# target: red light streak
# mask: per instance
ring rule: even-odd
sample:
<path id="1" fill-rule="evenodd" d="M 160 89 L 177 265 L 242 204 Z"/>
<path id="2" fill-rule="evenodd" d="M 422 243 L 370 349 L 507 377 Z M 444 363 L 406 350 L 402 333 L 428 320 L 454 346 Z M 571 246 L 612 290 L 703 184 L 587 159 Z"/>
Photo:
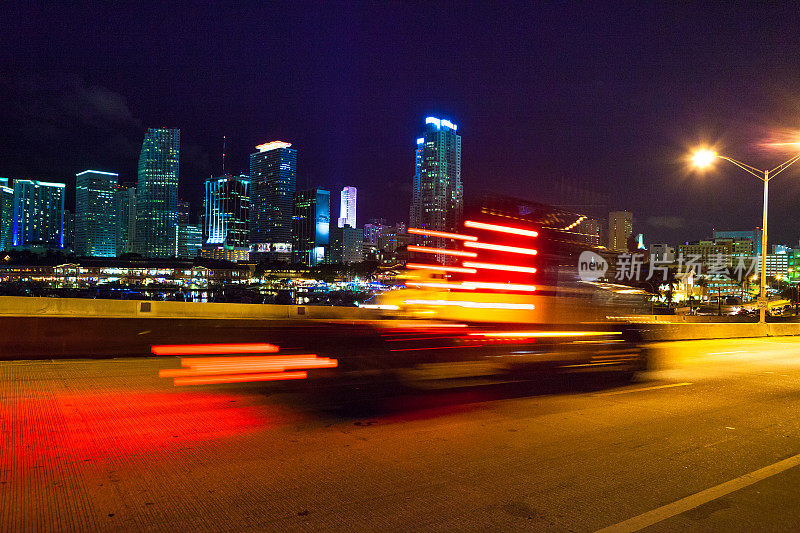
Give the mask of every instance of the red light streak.
<path id="1" fill-rule="evenodd" d="M 173 377 L 174 386 L 223 383 L 236 383 L 252 381 L 266 381 L 300 379 L 306 379 L 308 369 L 332 368 L 338 367 L 338 360 L 318 357 L 314 354 L 291 354 L 284 355 L 182 358 L 180 369 L 163 369 L 158 372 L 159 377 Z M 266 344 L 211 345 L 186 345 L 152 346 L 152 352 L 158 354 L 199 353 L 244 353 L 259 351 L 278 351 L 278 346 Z"/>
<path id="2" fill-rule="evenodd" d="M 454 306 L 467 308 L 490 309 L 532 310 L 536 307 L 532 304 L 520 304 L 497 302 L 483 302 L 452 300 L 438 300 L 416 299 L 410 299 L 403 302 L 408 305 L 420 305 L 443 306 Z"/>
<path id="3" fill-rule="evenodd" d="M 417 351 L 430 350 L 456 349 L 465 348 L 473 348 L 482 346 L 487 343 L 474 343 L 469 345 L 448 346 L 440 347 L 431 347 L 411 348 L 407 348 L 391 349 L 388 351 L 393 352 Z"/>
<path id="4" fill-rule="evenodd" d="M 407 233 L 412 234 L 432 236 L 446 238 L 469 241 L 477 241 L 478 237 L 474 236 L 445 232 L 415 228 L 407 228 Z"/>
<path id="5" fill-rule="evenodd" d="M 463 282 L 459 283 L 453 282 L 421 282 L 409 281 L 404 284 L 408 287 L 440 288 L 444 289 L 457 290 L 473 291 L 477 289 L 482 289 L 508 291 L 533 292 L 537 290 L 537 287 L 533 285 L 506 283 L 480 282 Z"/>
<path id="6" fill-rule="evenodd" d="M 410 269 L 420 269 L 440 271 L 446 272 L 469 273 L 476 273 L 477 271 L 473 268 L 467 268 L 446 266 L 434 264 L 407 263 L 406 267 Z"/>
<path id="7" fill-rule="evenodd" d="M 303 371 L 297 372 L 269 373 L 259 373 L 232 375 L 197 377 L 176 377 L 174 380 L 174 386 L 210 384 L 235 383 L 263 381 L 275 381 L 284 380 L 307 379 L 307 372 Z"/>
<path id="8" fill-rule="evenodd" d="M 445 289 L 462 290 L 474 290 L 466 287 L 462 283 L 434 282 L 412 282 L 410 281 L 405 283 L 406 286 L 411 287 L 443 288 Z"/>
<path id="9" fill-rule="evenodd" d="M 224 357 L 188 358 L 182 358 L 181 361 L 182 366 L 193 366 L 209 364 L 237 364 L 281 362 L 287 362 L 303 360 L 315 360 L 316 354 L 302 354 L 300 355 L 282 355 L 260 356 Z"/>
<path id="10" fill-rule="evenodd" d="M 463 263 L 464 267 L 469 267 L 479 269 L 483 269 L 507 271 L 529 273 L 533 273 L 537 272 L 537 269 L 533 267 L 527 267 L 512 265 L 507 265 L 465 261 Z"/>
<path id="11" fill-rule="evenodd" d="M 538 237 L 538 232 L 533 230 L 499 225 L 479 222 L 468 220 L 464 222 L 464 226 L 471 228 L 513 234 L 524 236 L 534 237 Z"/>
<path id="12" fill-rule="evenodd" d="M 277 358 L 273 361 L 239 361 L 237 357 L 230 361 L 210 362 L 198 362 L 198 360 L 185 359 L 181 361 L 182 366 L 191 368 L 171 369 L 159 370 L 159 377 L 173 377 L 194 376 L 218 374 L 235 374 L 254 371 L 271 372 L 281 372 L 290 369 L 334 368 L 338 366 L 338 361 L 326 358 L 318 358 L 314 355 L 295 358 Z"/>
<path id="13" fill-rule="evenodd" d="M 467 247 L 498 251 L 512 253 L 531 255 L 537 255 L 538 251 L 534 249 L 492 244 L 480 242 L 465 242 L 463 246 Z"/>
<path id="14" fill-rule="evenodd" d="M 462 251 L 456 250 L 450 250 L 442 248 L 426 247 L 424 246 L 410 245 L 406 248 L 410 251 L 413 251 L 425 253 L 447 255 L 453 256 L 468 257 L 477 257 L 477 253 L 473 252 Z"/>
<path id="15" fill-rule="evenodd" d="M 621 334 L 621 332 L 615 331 L 510 331 L 508 332 L 496 332 L 470 333 L 469 336 L 492 337 L 504 337 L 525 338 L 548 337 L 592 336 L 604 336 Z"/>
<path id="16" fill-rule="evenodd" d="M 450 324 L 439 324 L 423 323 L 419 324 L 407 323 L 403 323 L 401 327 L 395 328 L 395 331 L 386 334 L 382 334 L 383 336 L 390 335 L 397 335 L 408 334 L 402 330 L 409 329 L 415 330 L 418 329 L 451 328 L 467 328 L 468 324 L 460 324 L 456 323 Z M 417 331 L 411 331 L 415 334 L 420 333 Z"/>
<path id="17" fill-rule="evenodd" d="M 171 355 L 180 355 L 240 353 L 273 353 L 278 351 L 279 347 L 271 344 L 259 344 L 205 344 L 183 345 L 160 345 L 152 346 L 151 350 L 153 354 L 162 356 Z"/>
<path id="18" fill-rule="evenodd" d="M 448 339 L 463 338 L 463 335 L 436 335 L 432 334 L 424 337 L 404 337 L 398 338 L 386 339 L 386 342 L 407 342 L 424 340 L 441 339 Z"/>
<path id="19" fill-rule="evenodd" d="M 463 282 L 463 287 L 470 290 L 481 289 L 498 290 L 532 292 L 536 291 L 536 286 L 523 284 L 500 283 L 484 282 Z"/>

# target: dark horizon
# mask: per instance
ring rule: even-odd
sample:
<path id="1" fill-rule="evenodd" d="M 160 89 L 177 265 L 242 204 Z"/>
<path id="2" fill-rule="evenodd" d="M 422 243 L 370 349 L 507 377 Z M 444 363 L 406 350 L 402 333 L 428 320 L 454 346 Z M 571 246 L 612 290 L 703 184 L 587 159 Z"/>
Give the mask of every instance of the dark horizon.
<path id="1" fill-rule="evenodd" d="M 298 189 L 321 185 L 335 194 L 346 184 L 359 188 L 358 225 L 373 217 L 407 221 L 415 140 L 427 115 L 446 118 L 458 124 L 463 144 L 462 171 L 466 200 L 489 190 L 533 200 L 572 206 L 574 198 L 553 192 L 565 185 L 598 192 L 609 210 L 633 211 L 635 233 L 644 233 L 646 242 L 680 242 L 710 237 L 711 228 L 750 229 L 761 225 L 761 183 L 729 165 L 700 176 L 686 172 L 685 153 L 698 142 L 708 142 L 753 165 L 773 167 L 792 153 L 763 149 L 763 141 L 788 138 L 798 126 L 800 74 L 792 60 L 800 51 L 792 26 L 796 10 L 786 6 L 729 7 L 724 5 L 502 5 L 464 4 L 453 14 L 448 4 L 365 6 L 343 3 L 322 4 L 302 2 L 264 7 L 118 4 L 112 7 L 7 5 L 2 46 L 0 176 L 74 182 L 74 173 L 90 168 L 118 172 L 122 181 L 136 181 L 136 163 L 145 128 L 166 126 L 182 129 L 180 195 L 191 202 L 194 217 L 199 213 L 204 179 L 221 174 L 222 136 L 227 136 L 226 172 L 246 172 L 253 146 L 280 138 L 298 150 Z M 774 182 L 771 199 L 770 243 L 797 244 L 800 228 L 791 215 L 800 191 L 799 170 L 791 170 Z"/>

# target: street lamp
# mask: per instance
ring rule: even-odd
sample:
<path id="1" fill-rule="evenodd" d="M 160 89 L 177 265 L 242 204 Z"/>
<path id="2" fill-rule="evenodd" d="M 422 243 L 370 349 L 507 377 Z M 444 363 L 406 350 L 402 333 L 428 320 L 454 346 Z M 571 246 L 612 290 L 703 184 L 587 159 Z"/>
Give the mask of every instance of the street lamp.
<path id="1" fill-rule="evenodd" d="M 767 304 L 766 289 L 766 266 L 767 244 L 768 198 L 768 183 L 773 178 L 800 159 L 800 153 L 771 170 L 761 170 L 726 156 L 721 155 L 711 150 L 703 148 L 695 151 L 691 158 L 693 165 L 699 169 L 709 168 L 716 158 L 726 160 L 759 179 L 763 182 L 764 186 L 762 234 L 760 282 L 761 286 L 759 299 L 760 317 L 759 323 L 765 323 L 765 317 Z"/>

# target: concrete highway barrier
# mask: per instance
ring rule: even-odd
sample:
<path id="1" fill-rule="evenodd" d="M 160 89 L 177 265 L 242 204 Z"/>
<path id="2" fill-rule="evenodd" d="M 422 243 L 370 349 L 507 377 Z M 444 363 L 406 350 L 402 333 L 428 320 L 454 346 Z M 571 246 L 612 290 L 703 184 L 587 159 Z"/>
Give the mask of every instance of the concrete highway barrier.
<path id="1" fill-rule="evenodd" d="M 130 318 L 231 319 L 267 320 L 272 319 L 328 319 L 363 320 L 380 318 L 377 310 L 348 307 L 288 305 L 273 305 L 222 303 L 154 301 L 97 299 L 25 297 L 0 296 L 0 317 L 69 317 Z"/>
<path id="2" fill-rule="evenodd" d="M 150 345 L 178 343 L 262 342 L 276 331 L 308 331 L 299 335 L 336 335 L 343 331 L 342 321 L 353 324 L 380 318 L 380 311 L 346 307 L 145 301 L 20 297 L 0 297 L 0 358 L 9 359 L 33 358 L 98 357 L 148 355 Z M 667 341 L 747 338 L 800 335 L 800 323 L 785 322 L 764 324 L 721 321 L 706 321 L 719 317 L 677 317 L 649 315 L 629 318 L 642 326 L 648 341 Z M 317 325 L 315 330 L 305 330 L 305 325 Z"/>

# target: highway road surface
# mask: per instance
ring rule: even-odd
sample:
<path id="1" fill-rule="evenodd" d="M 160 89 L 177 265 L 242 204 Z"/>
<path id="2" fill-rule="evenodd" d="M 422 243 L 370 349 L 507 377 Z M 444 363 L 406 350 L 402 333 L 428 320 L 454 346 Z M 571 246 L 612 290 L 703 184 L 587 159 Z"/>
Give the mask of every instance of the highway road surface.
<path id="1" fill-rule="evenodd" d="M 156 376 L 159 369 L 178 367 L 177 358 L 0 362 L 0 531 L 89 531 L 394 530 L 473 531 L 499 530 L 586 531 L 710 531 L 799 530 L 800 518 L 800 338 L 785 338 L 664 343 L 658 346 L 655 369 L 630 385 L 593 377 L 545 377 L 532 383 L 506 383 L 490 380 L 434 380 L 362 405 L 334 408 L 335 394 L 300 395 L 254 384 L 180 387 Z"/>

